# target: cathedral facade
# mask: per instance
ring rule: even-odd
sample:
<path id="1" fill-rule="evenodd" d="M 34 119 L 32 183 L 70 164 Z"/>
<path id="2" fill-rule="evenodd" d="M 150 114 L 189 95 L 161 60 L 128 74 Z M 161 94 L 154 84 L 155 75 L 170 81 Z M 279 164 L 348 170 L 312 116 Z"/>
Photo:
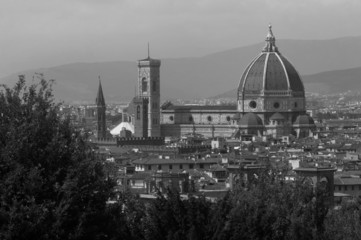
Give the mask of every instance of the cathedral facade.
<path id="1" fill-rule="evenodd" d="M 174 105 L 168 102 L 160 106 L 160 60 L 148 58 L 138 61 L 138 76 L 137 95 L 133 100 L 131 105 L 133 109 L 133 122 L 135 129 L 135 136 L 140 137 L 163 136 L 173 136 L 178 137 L 188 134 L 201 134 L 207 137 L 233 137 L 243 134 L 261 136 L 271 136 L 275 138 L 292 134 L 297 137 L 306 137 L 311 135 L 315 125 L 313 119 L 306 114 L 305 91 L 301 78 L 294 67 L 278 50 L 271 26 L 266 37 L 266 44 L 261 52 L 247 67 L 241 77 L 237 93 L 237 105 L 213 106 L 200 106 Z"/>

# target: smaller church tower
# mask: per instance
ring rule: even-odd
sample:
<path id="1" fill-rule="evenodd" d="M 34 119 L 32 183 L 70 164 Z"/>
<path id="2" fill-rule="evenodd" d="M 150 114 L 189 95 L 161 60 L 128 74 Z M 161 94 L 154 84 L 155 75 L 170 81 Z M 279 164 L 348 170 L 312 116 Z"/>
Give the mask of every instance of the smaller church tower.
<path id="1" fill-rule="evenodd" d="M 99 84 L 98 91 L 96 99 L 97 111 L 96 111 L 97 131 L 97 137 L 98 139 L 102 139 L 106 138 L 106 106 L 102 88 L 100 77 L 99 78 Z"/>

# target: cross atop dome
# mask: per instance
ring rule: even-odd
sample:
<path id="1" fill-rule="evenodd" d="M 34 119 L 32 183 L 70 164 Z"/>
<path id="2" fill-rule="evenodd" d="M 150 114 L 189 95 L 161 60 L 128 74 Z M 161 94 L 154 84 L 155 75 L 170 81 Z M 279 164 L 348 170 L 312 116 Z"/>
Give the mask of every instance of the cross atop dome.
<path id="1" fill-rule="evenodd" d="M 270 23 L 268 27 L 269 28 L 268 35 L 267 33 L 267 38 L 273 38 L 274 40 L 274 36 L 272 30 L 272 26 Z"/>
<path id="2" fill-rule="evenodd" d="M 272 26 L 271 24 L 267 27 L 269 28 L 268 33 L 266 37 L 266 46 L 264 47 L 262 52 L 278 52 L 278 49 L 275 44 L 275 38 L 272 31 Z"/>

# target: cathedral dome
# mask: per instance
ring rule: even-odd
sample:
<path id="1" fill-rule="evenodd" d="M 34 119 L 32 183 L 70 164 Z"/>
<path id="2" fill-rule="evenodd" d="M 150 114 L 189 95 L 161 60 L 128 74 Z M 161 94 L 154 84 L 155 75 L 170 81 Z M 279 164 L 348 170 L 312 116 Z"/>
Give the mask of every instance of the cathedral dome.
<path id="1" fill-rule="evenodd" d="M 261 118 L 255 114 L 253 113 L 246 113 L 241 119 L 239 125 L 241 127 L 263 127 L 263 123 Z"/>
<path id="2" fill-rule="evenodd" d="M 301 79 L 298 73 L 291 63 L 279 52 L 275 44 L 275 38 L 272 32 L 271 26 L 269 26 L 269 31 L 266 40 L 266 45 L 261 54 L 256 57 L 248 66 L 241 77 L 240 84 L 238 90 L 240 94 L 262 94 L 266 92 L 283 91 L 290 93 L 295 92 L 304 94 L 304 87 Z"/>

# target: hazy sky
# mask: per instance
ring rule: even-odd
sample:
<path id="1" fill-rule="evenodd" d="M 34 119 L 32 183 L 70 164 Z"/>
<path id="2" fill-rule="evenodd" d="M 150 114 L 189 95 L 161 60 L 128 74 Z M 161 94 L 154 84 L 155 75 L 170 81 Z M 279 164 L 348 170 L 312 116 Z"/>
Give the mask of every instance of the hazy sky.
<path id="1" fill-rule="evenodd" d="M 280 39 L 322 39 L 361 35 L 361 0 L 355 0 L 0 0 L 0 77 L 22 70 L 52 66 L 76 62 L 89 62 L 123 60 L 135 61 L 146 56 L 148 42 L 150 42 L 151 56 L 157 58 L 173 58 L 193 56 L 201 56 L 206 54 L 264 41 L 268 24 L 272 22 L 274 35 Z"/>

